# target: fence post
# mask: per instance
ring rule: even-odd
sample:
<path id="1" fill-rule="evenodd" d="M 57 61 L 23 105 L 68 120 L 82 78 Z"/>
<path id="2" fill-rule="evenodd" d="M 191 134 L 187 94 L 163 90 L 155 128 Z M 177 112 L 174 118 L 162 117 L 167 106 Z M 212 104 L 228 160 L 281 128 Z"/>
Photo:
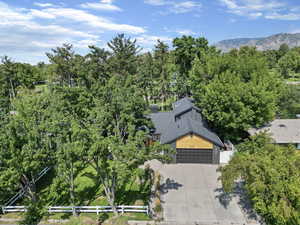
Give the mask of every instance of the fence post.
<path id="1" fill-rule="evenodd" d="M 146 206 L 147 214 L 149 217 L 149 206 L 148 205 Z"/>
<path id="2" fill-rule="evenodd" d="M 99 210 L 97 205 L 96 207 L 96 212 L 98 216 L 99 214 Z"/>
<path id="3" fill-rule="evenodd" d="M 124 214 L 124 205 L 121 206 L 122 210 L 122 214 Z"/>
<path id="4" fill-rule="evenodd" d="M 2 211 L 4 215 L 6 213 L 5 208 L 5 206 L 2 206 Z"/>

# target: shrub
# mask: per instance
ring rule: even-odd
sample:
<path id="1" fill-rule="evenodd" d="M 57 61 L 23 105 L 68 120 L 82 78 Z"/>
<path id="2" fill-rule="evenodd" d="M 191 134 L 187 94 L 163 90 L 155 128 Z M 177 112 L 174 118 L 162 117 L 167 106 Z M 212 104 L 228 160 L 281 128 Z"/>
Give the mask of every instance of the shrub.
<path id="1" fill-rule="evenodd" d="M 294 147 L 283 147 L 271 144 L 258 145 L 257 142 L 249 141 L 241 145 L 243 150 L 237 154 L 231 159 L 230 163 L 221 169 L 222 174 L 220 179 L 221 179 L 225 192 L 231 192 L 237 179 L 242 178 L 245 182 L 245 188 L 256 212 L 263 216 L 267 224 L 278 225 L 293 225 L 299 224 L 300 212 L 300 156 Z"/>
<path id="2" fill-rule="evenodd" d="M 137 206 L 144 206 L 145 204 L 143 200 L 139 199 L 135 201 L 134 205 Z"/>
<path id="3" fill-rule="evenodd" d="M 159 213 L 162 212 L 162 208 L 161 201 L 159 198 L 156 198 L 154 202 L 154 209 L 153 209 L 155 213 Z"/>

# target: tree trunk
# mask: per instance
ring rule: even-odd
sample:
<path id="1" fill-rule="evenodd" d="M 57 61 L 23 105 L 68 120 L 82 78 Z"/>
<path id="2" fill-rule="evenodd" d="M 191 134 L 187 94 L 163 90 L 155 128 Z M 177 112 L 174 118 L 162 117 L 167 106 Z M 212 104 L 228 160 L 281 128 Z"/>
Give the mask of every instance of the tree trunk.
<path id="1" fill-rule="evenodd" d="M 149 98 L 146 90 L 145 92 L 145 96 L 144 94 L 147 106 L 149 106 Z"/>
<path id="2" fill-rule="evenodd" d="M 104 186 L 105 193 L 108 201 L 111 207 L 112 207 L 113 212 L 117 217 L 118 213 L 117 208 L 115 204 L 115 190 L 114 183 L 115 185 L 114 178 L 112 182 L 112 187 L 109 187 L 109 183 L 107 178 L 105 178 L 103 179 L 102 177 L 100 178 Z"/>
<path id="3" fill-rule="evenodd" d="M 9 78 L 11 88 L 12 92 L 12 98 L 15 98 L 16 96 L 13 84 L 12 85 L 12 80 Z"/>
<path id="4" fill-rule="evenodd" d="M 23 181 L 26 192 L 26 194 L 31 201 L 31 202 L 35 202 L 37 201 L 36 190 L 36 184 L 33 176 L 31 173 L 31 181 L 24 173 L 23 178 L 24 178 Z"/>

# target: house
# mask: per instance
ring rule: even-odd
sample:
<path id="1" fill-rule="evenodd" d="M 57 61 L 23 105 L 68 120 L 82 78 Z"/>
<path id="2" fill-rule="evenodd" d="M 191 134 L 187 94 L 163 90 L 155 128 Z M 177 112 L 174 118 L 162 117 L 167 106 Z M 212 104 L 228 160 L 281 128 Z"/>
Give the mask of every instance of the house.
<path id="1" fill-rule="evenodd" d="M 209 129 L 205 120 L 203 119 L 199 109 L 193 104 L 193 100 L 189 98 L 183 98 L 173 104 L 173 110 L 168 112 L 156 112 L 149 115 L 155 127 L 155 131 L 152 138 L 156 141 L 160 141 L 161 144 L 169 144 L 176 150 L 176 154 L 173 157 L 175 163 L 208 163 L 219 164 L 220 160 L 220 151 L 224 146 L 221 140 L 214 132 Z"/>
<path id="2" fill-rule="evenodd" d="M 290 144 L 295 145 L 296 148 L 300 150 L 300 119 L 277 119 L 262 127 L 257 129 L 253 128 L 248 131 L 251 136 L 252 136 L 259 133 L 265 132 L 269 133 L 276 144 L 286 145 Z"/>

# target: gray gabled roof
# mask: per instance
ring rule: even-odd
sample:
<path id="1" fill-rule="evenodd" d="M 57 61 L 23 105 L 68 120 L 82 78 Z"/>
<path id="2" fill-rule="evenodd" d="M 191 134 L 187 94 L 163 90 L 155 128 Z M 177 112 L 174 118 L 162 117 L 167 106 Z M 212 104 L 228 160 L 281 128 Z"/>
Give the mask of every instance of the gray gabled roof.
<path id="1" fill-rule="evenodd" d="M 170 123 L 168 128 L 161 135 L 161 143 L 164 144 L 170 143 L 188 134 L 195 134 L 204 138 L 210 141 L 216 145 L 222 147 L 223 147 L 223 143 L 222 142 L 217 135 L 202 125 L 204 124 L 199 121 L 195 120 L 191 118 L 183 118 L 175 122 L 171 123 Z"/>
<path id="2" fill-rule="evenodd" d="M 168 129 L 170 123 L 171 125 L 173 118 L 173 113 L 171 112 L 159 112 L 157 113 L 153 113 L 149 116 L 151 119 L 153 123 L 156 130 L 155 129 L 155 133 L 160 134 L 164 133 L 166 129 Z"/>
<path id="3" fill-rule="evenodd" d="M 192 109 L 194 109 L 199 112 L 200 112 L 200 109 L 196 107 L 193 103 L 193 100 L 189 98 L 185 97 L 185 98 L 179 100 L 174 103 L 173 104 L 173 112 L 175 116 L 178 116 Z"/>
<path id="4" fill-rule="evenodd" d="M 275 143 L 282 144 L 294 143 L 295 144 L 300 143 L 300 119 L 277 119 L 262 127 L 257 129 L 253 128 L 248 131 L 250 135 L 254 135 L 262 132 L 266 132 L 270 134 Z"/>
<path id="5" fill-rule="evenodd" d="M 161 134 L 160 141 L 163 144 L 167 144 L 172 142 L 185 135 L 190 134 L 195 134 L 204 138 L 210 141 L 216 145 L 222 147 L 224 146 L 221 140 L 216 134 L 206 127 L 204 120 L 203 122 L 200 114 L 197 118 L 201 118 L 200 121 L 194 118 L 187 113 L 191 109 L 196 109 L 196 113 L 200 113 L 199 109 L 193 105 L 192 101 L 188 98 L 185 98 L 173 104 L 173 110 L 169 112 L 162 112 L 150 114 L 150 117 L 156 129 L 156 134 Z M 176 119 L 179 114 L 187 114 L 179 119 Z"/>

